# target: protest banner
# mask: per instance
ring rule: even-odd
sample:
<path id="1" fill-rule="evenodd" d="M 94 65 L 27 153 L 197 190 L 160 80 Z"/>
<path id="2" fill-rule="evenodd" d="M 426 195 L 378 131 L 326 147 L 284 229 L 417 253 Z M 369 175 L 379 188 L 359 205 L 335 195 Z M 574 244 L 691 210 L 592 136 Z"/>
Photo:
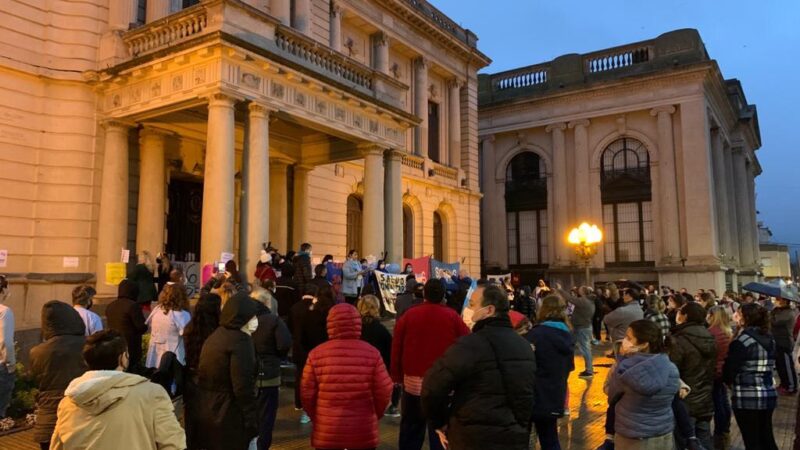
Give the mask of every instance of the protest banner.
<path id="1" fill-rule="evenodd" d="M 342 303 L 344 300 L 344 296 L 342 291 L 343 269 L 342 271 L 343 263 L 341 262 L 330 261 L 326 263 L 327 271 L 326 280 L 331 283 L 334 293 L 335 304 Z"/>
<path id="2" fill-rule="evenodd" d="M 406 278 L 407 274 L 392 274 L 376 270 L 374 272 L 379 287 L 386 311 L 392 314 L 396 314 L 395 302 L 397 295 L 403 293 L 405 289 Z"/>
<path id="3" fill-rule="evenodd" d="M 430 264 L 432 277 L 438 279 L 444 279 L 449 289 L 450 288 L 454 287 L 455 283 L 452 278 L 454 276 L 458 276 L 460 267 L 460 263 L 458 262 L 449 264 L 435 259 L 431 259 Z"/>
<path id="4" fill-rule="evenodd" d="M 493 275 L 487 275 L 487 280 L 501 285 L 503 284 L 503 280 L 507 278 L 510 279 L 511 275 L 511 273 L 505 273 L 507 274 Z"/>
<path id="5" fill-rule="evenodd" d="M 404 258 L 402 264 L 402 270 L 404 273 L 406 265 L 411 264 L 413 273 L 414 273 L 417 281 L 421 283 L 425 283 L 430 273 L 430 266 L 431 256 L 419 257 L 421 258 L 410 259 Z"/>

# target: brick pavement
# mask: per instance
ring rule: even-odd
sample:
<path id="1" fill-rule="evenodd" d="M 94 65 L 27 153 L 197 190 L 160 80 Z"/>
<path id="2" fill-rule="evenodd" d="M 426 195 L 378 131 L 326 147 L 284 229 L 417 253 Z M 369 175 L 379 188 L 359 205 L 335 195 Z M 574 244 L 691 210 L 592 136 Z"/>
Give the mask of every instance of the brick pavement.
<path id="1" fill-rule="evenodd" d="M 611 360 L 602 356 L 602 351 L 609 349 L 605 344 L 595 348 L 595 377 L 591 380 L 580 379 L 576 375 L 584 368 L 582 358 L 577 357 L 575 362 L 576 368 L 569 380 L 570 416 L 559 421 L 559 431 L 562 448 L 566 450 L 592 450 L 602 443 L 604 436 L 604 416 L 606 405 L 606 398 L 602 391 L 603 385 L 611 364 Z M 281 388 L 281 404 L 275 430 L 273 448 L 278 450 L 309 449 L 311 426 L 299 424 L 300 413 L 293 409 L 293 392 L 291 388 Z M 781 397 L 774 418 L 774 428 L 779 449 L 792 449 L 797 403 L 797 397 Z M 380 423 L 381 443 L 378 448 L 382 450 L 396 449 L 400 418 L 385 417 Z M 0 438 L 0 450 L 38 450 L 37 446 L 30 441 L 31 432 L 27 431 Z M 744 450 L 744 447 L 734 419 L 732 426 L 732 450 Z"/>

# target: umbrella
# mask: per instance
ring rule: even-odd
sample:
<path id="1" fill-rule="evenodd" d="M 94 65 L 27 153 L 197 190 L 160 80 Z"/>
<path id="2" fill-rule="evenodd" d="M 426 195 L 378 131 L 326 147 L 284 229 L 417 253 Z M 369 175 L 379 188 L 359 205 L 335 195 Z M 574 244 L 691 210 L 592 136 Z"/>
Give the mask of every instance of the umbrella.
<path id="1" fill-rule="evenodd" d="M 743 289 L 749 291 L 773 297 L 781 297 L 781 298 L 793 301 L 800 301 L 796 293 L 796 288 L 787 284 L 782 280 L 779 279 L 775 282 L 751 282 L 743 286 Z"/>

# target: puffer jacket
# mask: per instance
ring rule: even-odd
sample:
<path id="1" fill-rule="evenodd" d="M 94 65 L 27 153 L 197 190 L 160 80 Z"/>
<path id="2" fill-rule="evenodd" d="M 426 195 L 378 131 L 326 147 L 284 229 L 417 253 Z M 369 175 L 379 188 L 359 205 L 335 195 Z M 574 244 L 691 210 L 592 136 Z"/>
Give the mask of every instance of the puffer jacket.
<path id="1" fill-rule="evenodd" d="M 564 401 L 567 391 L 567 381 L 569 374 L 574 368 L 574 351 L 575 341 L 564 321 L 545 321 L 530 330 L 524 337 L 535 347 L 536 368 L 535 407 L 534 416 L 541 418 L 560 417 L 564 415 Z"/>
<path id="2" fill-rule="evenodd" d="M 379 352 L 370 344 L 360 339 L 362 322 L 359 314 L 353 305 L 339 304 L 331 308 L 327 321 L 329 340 L 310 351 L 302 376 L 301 395 L 302 406 L 314 423 L 310 445 L 315 448 L 375 448 L 379 443 L 378 422 L 389 402 L 393 385 Z"/>
<path id="3" fill-rule="evenodd" d="M 309 253 L 305 252 L 299 252 L 294 258 L 292 262 L 295 268 L 294 278 L 301 290 L 311 281 L 314 275 L 311 264 L 311 258 Z"/>
<path id="4" fill-rule="evenodd" d="M 252 335 L 253 342 L 257 357 L 258 371 L 258 382 L 263 383 L 269 380 L 279 379 L 281 358 L 286 356 L 292 344 L 292 337 L 287 326 L 279 317 L 263 304 L 258 303 L 258 327 Z"/>
<path id="5" fill-rule="evenodd" d="M 708 418 L 713 416 L 714 411 L 712 394 L 713 382 L 716 369 L 716 360 L 717 352 L 715 339 L 703 324 L 685 323 L 672 328 L 669 346 L 669 359 L 677 366 L 682 380 L 691 387 L 691 392 L 684 400 L 691 416 L 695 418 Z"/>
<path id="6" fill-rule="evenodd" d="M 208 338 L 202 347 L 197 374 L 198 383 L 196 404 L 201 405 L 196 414 L 198 437 L 207 450 L 228 450 L 247 449 L 251 439 L 257 435 L 258 415 L 256 400 L 256 358 L 253 340 L 240 328 L 257 314 L 257 303 L 249 297 L 246 292 L 239 292 L 227 301 L 221 312 L 220 325 Z"/>
<path id="7" fill-rule="evenodd" d="M 72 380 L 83 375 L 87 368 L 82 356 L 82 349 L 85 342 L 84 330 L 85 326 L 80 316 L 70 304 L 54 300 L 43 305 L 41 316 L 43 342 L 30 350 L 31 373 L 37 381 L 39 391 L 36 398 L 36 407 L 37 419 L 33 432 L 35 442 L 49 442 L 56 424 L 58 406 L 64 395 L 64 391 Z"/>
<path id="8" fill-rule="evenodd" d="M 58 406 L 58 421 L 50 446 L 50 450 L 71 450 L 75 449 L 92 450 L 121 449 L 130 450 L 182 450 L 186 448 L 185 434 L 178 421 L 171 401 L 166 391 L 160 386 L 141 376 L 117 371 L 98 370 L 88 372 L 72 381 L 65 392 L 65 397 Z"/>
<path id="9" fill-rule="evenodd" d="M 474 325 L 472 334 L 461 337 L 435 362 L 424 378 L 421 395 L 421 402 L 424 413 L 432 427 L 437 428 L 448 425 L 447 436 L 452 449 L 510 449 L 528 449 L 529 426 L 534 410 L 534 385 L 539 383 L 536 379 L 536 358 L 530 344 L 513 330 L 508 317 L 491 317 L 479 321 Z M 452 402 L 448 399 L 453 391 Z"/>
<path id="10" fill-rule="evenodd" d="M 610 401 L 616 401 L 615 412 L 615 431 L 622 436 L 633 439 L 649 438 L 673 432 L 674 426 L 672 404 L 673 400 L 680 387 L 680 379 L 677 367 L 669 359 L 665 354 L 636 353 L 624 357 L 613 367 L 604 387 Z"/>

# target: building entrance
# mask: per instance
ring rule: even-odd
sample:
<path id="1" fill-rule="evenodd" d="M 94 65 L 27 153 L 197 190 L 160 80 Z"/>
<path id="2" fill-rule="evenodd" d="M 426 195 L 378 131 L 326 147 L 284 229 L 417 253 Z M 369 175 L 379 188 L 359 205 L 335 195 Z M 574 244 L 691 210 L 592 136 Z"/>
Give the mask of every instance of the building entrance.
<path id="1" fill-rule="evenodd" d="M 175 261 L 197 261 L 200 254 L 201 230 L 203 199 L 203 182 L 191 180 L 173 179 L 169 182 L 169 205 L 167 221 L 167 230 L 166 249 Z"/>

